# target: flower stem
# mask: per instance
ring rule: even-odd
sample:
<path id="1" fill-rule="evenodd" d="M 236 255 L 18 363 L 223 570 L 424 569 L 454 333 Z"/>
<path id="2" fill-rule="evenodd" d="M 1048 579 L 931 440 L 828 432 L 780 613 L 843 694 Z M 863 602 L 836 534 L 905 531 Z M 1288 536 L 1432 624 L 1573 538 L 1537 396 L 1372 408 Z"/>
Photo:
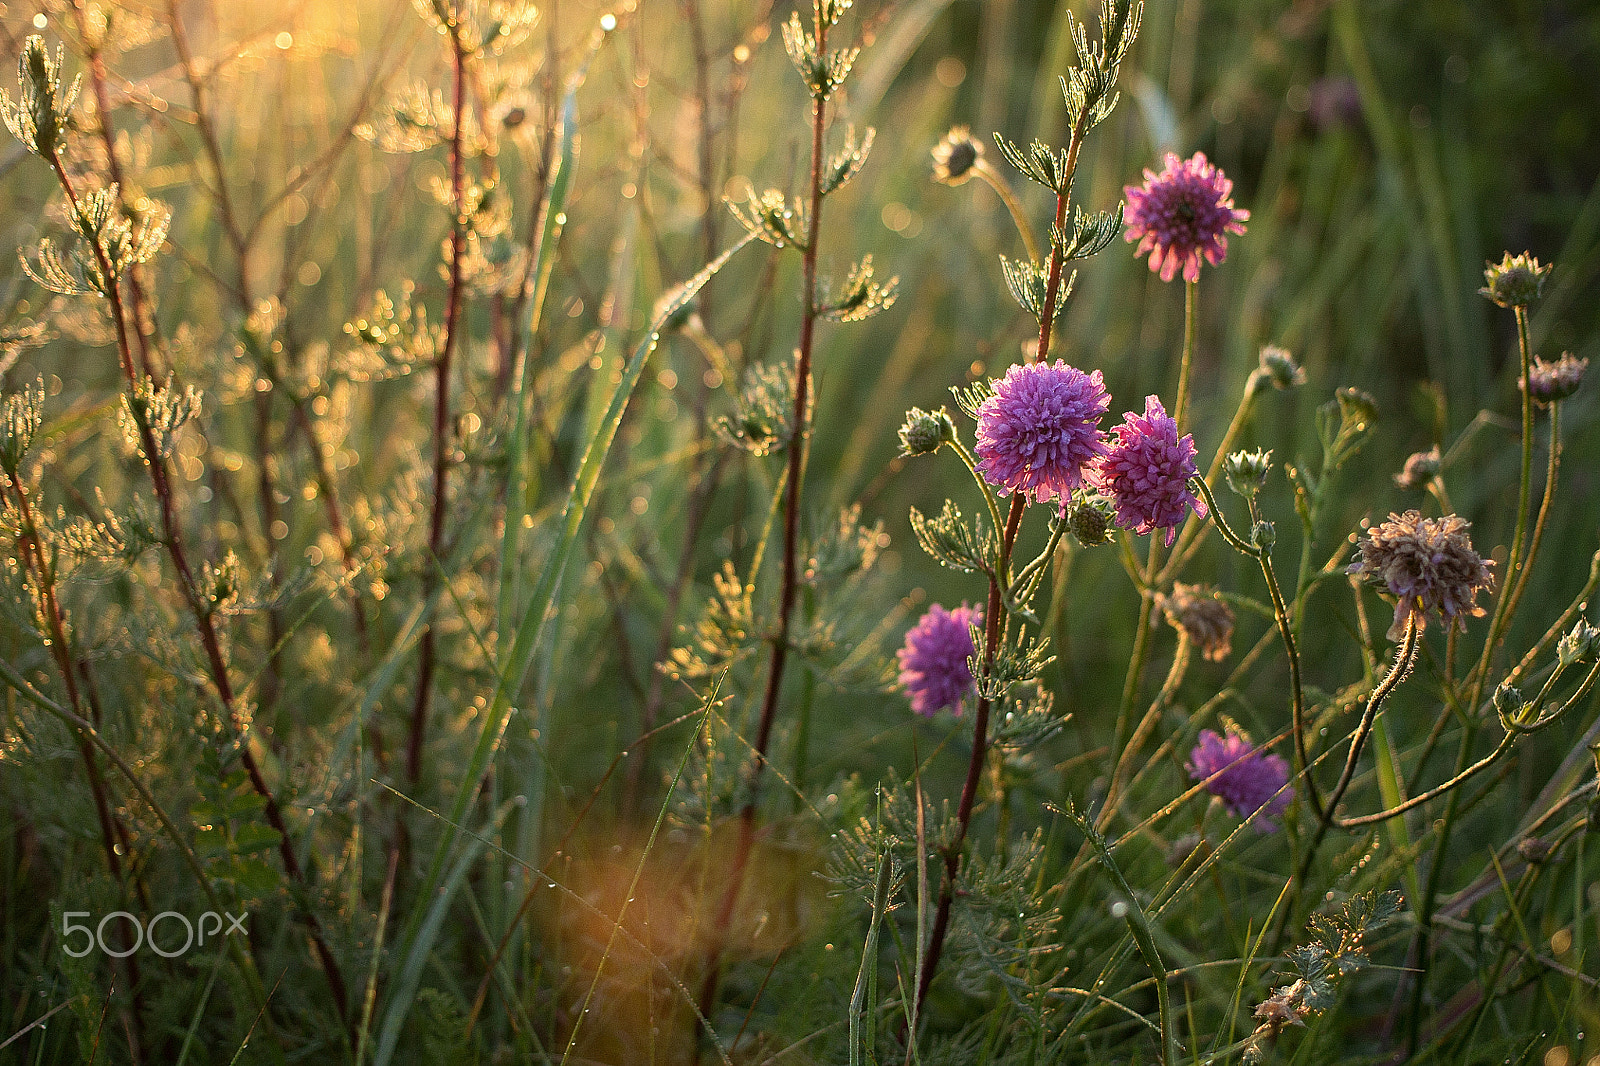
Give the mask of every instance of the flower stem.
<path id="1" fill-rule="evenodd" d="M 458 342 L 463 285 L 462 264 L 465 226 L 464 208 L 463 109 L 465 105 L 466 49 L 460 25 L 453 21 L 448 27 L 451 42 L 453 75 L 453 116 L 449 157 L 453 217 L 450 241 L 449 281 L 443 343 L 435 365 L 435 400 L 433 416 L 433 496 L 429 521 L 428 559 L 424 572 L 423 601 L 431 599 L 439 578 L 438 567 L 444 553 L 443 534 L 449 458 L 453 448 L 449 423 L 451 366 Z M 419 638 L 419 667 L 406 750 L 407 779 L 414 784 L 421 778 L 422 752 L 430 706 L 436 661 L 436 627 L 431 621 Z"/>
<path id="2" fill-rule="evenodd" d="M 785 485 L 781 581 L 776 628 L 769 638 L 771 646 L 766 683 L 747 779 L 745 802 L 739 814 L 739 833 L 727 880 L 716 915 L 699 1002 L 701 1017 L 711 1017 L 720 980 L 723 943 L 743 884 L 750 851 L 754 842 L 756 812 L 789 649 L 790 621 L 797 597 L 799 517 L 809 437 L 809 391 L 817 309 L 817 254 L 823 198 L 822 185 L 824 138 L 827 122 L 827 96 L 815 91 L 812 96 L 808 229 L 803 248 L 802 315 Z M 822 15 L 820 3 L 813 7 L 813 26 L 818 54 L 826 54 L 829 23 Z"/>
<path id="3" fill-rule="evenodd" d="M 1042 261 L 1037 241 L 1020 203 L 1004 177 L 980 156 L 973 165 L 973 172 L 994 190 L 1010 214 L 1031 262 L 1038 263 Z"/>

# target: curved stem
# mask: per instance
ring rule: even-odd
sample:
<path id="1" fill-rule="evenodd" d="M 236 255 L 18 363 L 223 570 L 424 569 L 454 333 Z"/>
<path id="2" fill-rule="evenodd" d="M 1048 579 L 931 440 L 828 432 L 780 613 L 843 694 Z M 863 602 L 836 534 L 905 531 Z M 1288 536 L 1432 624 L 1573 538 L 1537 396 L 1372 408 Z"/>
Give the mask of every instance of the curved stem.
<path id="1" fill-rule="evenodd" d="M 1409 673 L 1415 662 L 1420 646 L 1421 625 L 1414 611 L 1408 616 L 1401 647 L 1389 672 L 1372 692 L 1358 727 L 1352 736 L 1345 766 L 1338 783 L 1328 796 L 1322 819 L 1324 830 L 1353 779 L 1359 758 L 1376 716 L 1382 705 Z"/>
<path id="2" fill-rule="evenodd" d="M 1020 203 L 1004 177 L 980 156 L 973 165 L 972 171 L 996 192 L 1009 213 L 1024 245 L 1031 262 L 1038 263 L 1043 261 L 1036 239 Z"/>
<path id="3" fill-rule="evenodd" d="M 1292 722 L 1294 735 L 1294 753 L 1296 774 L 1304 781 L 1308 799 L 1314 813 L 1319 820 L 1324 817 L 1325 811 L 1313 776 L 1310 771 L 1311 764 L 1307 744 L 1301 667 L 1292 619 L 1284 599 L 1269 549 L 1260 548 L 1257 556 L 1272 602 L 1274 619 L 1284 645 L 1290 673 Z M 1255 512 L 1255 501 L 1251 500 L 1251 508 Z"/>

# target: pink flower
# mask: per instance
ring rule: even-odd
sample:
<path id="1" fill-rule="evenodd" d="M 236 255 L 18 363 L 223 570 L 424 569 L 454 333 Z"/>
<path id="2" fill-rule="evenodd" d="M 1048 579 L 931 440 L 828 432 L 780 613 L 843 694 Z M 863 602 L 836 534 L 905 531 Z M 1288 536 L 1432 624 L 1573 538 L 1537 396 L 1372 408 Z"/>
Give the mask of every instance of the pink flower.
<path id="1" fill-rule="evenodd" d="M 1294 790 L 1286 787 L 1289 767 L 1281 757 L 1256 751 L 1246 738 L 1231 732 L 1225 739 L 1214 730 L 1202 730 L 1186 766 L 1192 780 L 1206 782 L 1206 789 L 1221 798 L 1237 817 L 1246 818 L 1265 806 L 1263 816 L 1255 823 L 1258 832 L 1271 832 L 1277 827 L 1273 819 L 1282 815 L 1293 798 Z"/>
<path id="2" fill-rule="evenodd" d="M 1206 503 L 1191 493 L 1187 482 L 1197 474 L 1196 449 L 1191 435 L 1178 436 L 1177 426 L 1155 395 L 1148 395 L 1143 417 L 1128 411 L 1124 416 L 1124 424 L 1114 427 L 1110 452 L 1098 461 L 1092 475 L 1095 486 L 1115 503 L 1118 526 L 1143 534 L 1159 528 L 1167 529 L 1165 544 L 1170 547 L 1190 509 L 1203 518 L 1207 513 Z"/>
<path id="3" fill-rule="evenodd" d="M 951 612 L 936 603 L 907 634 L 905 645 L 896 652 L 900 667 L 899 681 L 906 688 L 914 712 L 932 718 L 940 708 L 949 707 L 959 716 L 964 700 L 975 688 L 968 660 L 976 652 L 969 627 L 982 624 L 982 614 L 964 604 Z"/>
<path id="4" fill-rule="evenodd" d="M 1110 406 L 1100 370 L 1087 373 L 1058 360 L 1053 363 L 1015 364 L 995 386 L 995 392 L 979 406 L 976 450 L 980 474 L 1004 496 L 1015 490 L 1037 503 L 1059 497 L 1064 501 L 1084 481 L 1088 465 L 1107 451 L 1098 423 Z"/>
<path id="5" fill-rule="evenodd" d="M 1125 186 L 1125 240 L 1139 240 L 1135 255 L 1150 253 L 1149 266 L 1165 281 L 1171 281 L 1181 264 L 1185 281 L 1198 281 L 1202 255 L 1211 265 L 1219 264 L 1226 255 L 1228 231 L 1243 235 L 1250 212 L 1234 207 L 1231 197 L 1233 183 L 1198 151 L 1189 160 L 1181 160 L 1174 152 L 1165 155 L 1165 169 L 1159 176 L 1146 168 L 1143 187 Z"/>

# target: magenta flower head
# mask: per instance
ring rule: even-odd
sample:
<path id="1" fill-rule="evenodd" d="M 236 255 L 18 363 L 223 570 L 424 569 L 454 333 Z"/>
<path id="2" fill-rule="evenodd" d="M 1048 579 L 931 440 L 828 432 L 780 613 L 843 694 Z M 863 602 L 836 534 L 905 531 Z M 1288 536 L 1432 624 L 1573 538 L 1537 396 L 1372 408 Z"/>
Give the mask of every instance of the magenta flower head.
<path id="1" fill-rule="evenodd" d="M 1189 491 L 1188 480 L 1197 475 L 1196 449 L 1191 435 L 1178 436 L 1177 426 L 1155 395 L 1148 395 L 1143 416 L 1127 412 L 1123 424 L 1113 428 L 1114 438 L 1107 454 L 1097 462 L 1091 478 L 1098 489 L 1114 501 L 1119 526 L 1144 534 L 1158 528 L 1166 528 L 1165 544 L 1170 547 L 1190 509 L 1203 518 L 1207 513 L 1206 503 Z"/>
<path id="2" fill-rule="evenodd" d="M 967 660 L 976 654 L 969 627 L 982 624 L 982 614 L 964 604 L 951 612 L 936 603 L 907 634 L 905 644 L 897 653 L 900 666 L 899 681 L 906 688 L 914 712 L 931 718 L 942 708 L 949 707 L 959 716 L 964 700 L 974 691 L 974 680 Z"/>
<path id="3" fill-rule="evenodd" d="M 1220 797 L 1237 817 L 1246 818 L 1265 806 L 1265 813 L 1255 824 L 1259 832 L 1271 832 L 1277 827 L 1273 819 L 1282 815 L 1293 798 L 1295 790 L 1284 787 L 1288 780 L 1288 766 L 1281 757 L 1256 751 L 1246 738 L 1230 731 L 1225 739 L 1213 730 L 1203 730 L 1185 766 L 1194 781 L 1205 781 L 1206 790 Z"/>
<path id="4" fill-rule="evenodd" d="M 1231 197 L 1233 182 L 1208 161 L 1203 153 L 1197 152 L 1185 161 L 1173 153 L 1165 154 L 1165 169 L 1159 176 L 1146 168 L 1143 187 L 1125 186 L 1125 240 L 1138 242 L 1136 257 L 1150 252 L 1149 266 L 1165 281 L 1171 281 L 1181 264 L 1185 281 L 1198 281 L 1202 255 L 1212 266 L 1221 262 L 1227 251 L 1227 232 L 1243 234 L 1250 212 L 1234 207 Z"/>
<path id="5" fill-rule="evenodd" d="M 994 392 L 976 409 L 978 472 L 1004 496 L 1015 490 L 1038 503 L 1058 497 L 1064 502 L 1084 481 L 1088 465 L 1108 451 L 1098 424 L 1109 408 L 1110 399 L 1099 370 L 1087 373 L 1058 360 L 1053 363 L 1014 364 L 994 386 Z"/>

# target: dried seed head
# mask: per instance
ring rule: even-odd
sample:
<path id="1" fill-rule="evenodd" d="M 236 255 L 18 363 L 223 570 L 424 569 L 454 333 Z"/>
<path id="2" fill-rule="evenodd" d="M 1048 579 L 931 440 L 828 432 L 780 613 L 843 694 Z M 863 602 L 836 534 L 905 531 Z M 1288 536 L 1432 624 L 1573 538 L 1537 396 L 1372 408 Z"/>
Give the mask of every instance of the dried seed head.
<path id="1" fill-rule="evenodd" d="M 1178 582 L 1169 596 L 1162 597 L 1159 602 L 1170 625 L 1184 634 L 1208 661 L 1222 661 L 1230 654 L 1235 618 L 1230 606 L 1221 599 L 1215 590 Z"/>
<path id="2" fill-rule="evenodd" d="M 983 157 L 983 146 L 972 137 L 969 128 L 965 126 L 956 126 L 951 129 L 932 151 L 934 166 L 933 179 L 946 185 L 957 186 L 969 180 L 975 167 Z"/>
<path id="3" fill-rule="evenodd" d="M 1529 369 L 1526 387 L 1533 400 L 1544 406 L 1573 395 L 1579 389 L 1588 362 L 1587 358 L 1576 358 L 1569 352 L 1563 352 L 1559 358 L 1552 362 L 1536 358 Z"/>
<path id="4" fill-rule="evenodd" d="M 1464 619 L 1484 614 L 1475 602 L 1477 592 L 1492 585 L 1491 565 L 1474 551 L 1467 533 L 1470 524 L 1454 514 L 1432 520 L 1411 509 L 1369 529 L 1358 545 L 1358 557 L 1345 571 L 1382 586 L 1397 600 L 1391 639 L 1400 632 L 1409 616 L 1421 623 L 1426 612 L 1437 612 L 1446 622 L 1464 624 Z"/>
<path id="5" fill-rule="evenodd" d="M 1499 264 L 1488 263 L 1485 270 L 1486 286 L 1479 293 L 1503 308 L 1526 308 L 1538 299 L 1552 267 L 1541 265 L 1537 259 L 1527 252 L 1514 256 L 1507 252 Z"/>
<path id="6" fill-rule="evenodd" d="M 1435 446 L 1426 452 L 1417 452 L 1408 457 L 1401 473 L 1394 475 L 1394 482 L 1398 487 L 1406 489 L 1424 488 L 1439 472 L 1442 458 L 1439 447 Z"/>

